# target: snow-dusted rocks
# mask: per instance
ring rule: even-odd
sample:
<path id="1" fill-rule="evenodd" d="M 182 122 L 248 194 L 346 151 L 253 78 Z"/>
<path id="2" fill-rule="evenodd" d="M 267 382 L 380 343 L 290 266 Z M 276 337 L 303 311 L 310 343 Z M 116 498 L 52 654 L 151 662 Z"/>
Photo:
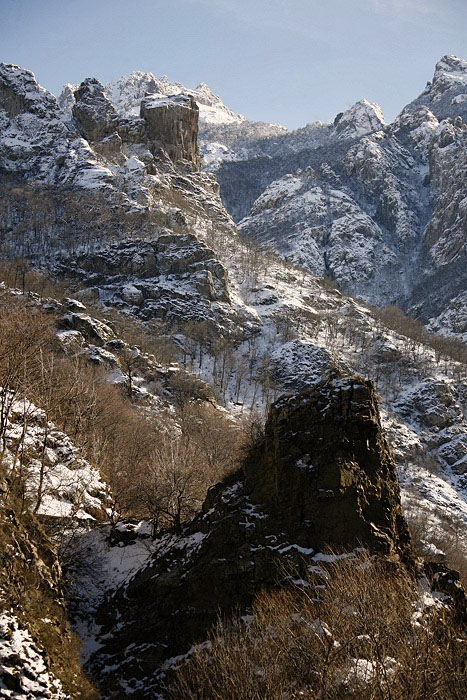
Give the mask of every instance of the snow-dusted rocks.
<path id="1" fill-rule="evenodd" d="M 467 120 L 467 61 L 453 55 L 444 55 L 436 65 L 432 81 L 428 82 L 424 91 L 402 111 L 407 112 L 413 112 L 419 105 L 426 105 L 436 116 L 440 120 L 450 117 L 454 118 L 459 115 Z"/>
<path id="2" fill-rule="evenodd" d="M 118 81 L 107 83 L 104 87 L 107 96 L 119 116 L 124 118 L 139 117 L 141 101 L 148 96 L 171 99 L 180 96 L 192 96 L 198 107 L 199 111 L 200 123 L 207 126 L 238 125 L 245 121 L 245 117 L 234 112 L 226 106 L 218 95 L 214 94 L 207 84 L 202 82 L 196 88 L 188 88 L 179 83 L 171 83 L 165 75 L 158 79 L 151 73 L 140 71 L 134 71 L 128 75 L 122 76 Z M 75 98 L 74 94 L 78 86 L 66 84 L 63 88 L 58 100 L 61 107 L 66 114 L 71 115 Z"/>
<path id="3" fill-rule="evenodd" d="M 369 102 L 365 99 L 362 99 L 345 112 L 337 116 L 334 122 L 335 131 L 339 139 L 346 139 L 359 138 L 365 135 L 381 130 L 385 124 L 384 116 L 379 105 Z"/>
<path id="4" fill-rule="evenodd" d="M 38 85 L 32 72 L 13 65 L 0 64 L 0 165 L 6 172 L 25 173 L 47 180 L 58 174 L 61 159 L 65 157 L 68 146 L 67 130 L 61 119 L 59 107 L 54 96 Z"/>
<path id="5" fill-rule="evenodd" d="M 22 626 L 19 620 L 13 613 L 5 611 L 0 614 L 0 698 L 15 698 L 15 700 L 24 700 L 34 697 L 46 697 L 52 700 L 65 700 L 69 697 L 64 691 L 60 682 L 47 667 L 47 660 L 42 651 L 34 641 L 28 629 Z M 48 624 L 55 625 L 51 619 Z"/>
<path id="6" fill-rule="evenodd" d="M 196 88 L 187 88 L 179 83 L 171 83 L 165 75 L 158 79 L 150 72 L 134 71 L 114 82 L 106 84 L 105 89 L 117 112 L 124 117 L 139 115 L 139 106 L 142 99 L 149 95 L 171 97 L 183 94 L 192 96 L 197 104 L 199 109 L 201 123 L 215 125 L 238 123 L 245 121 L 243 115 L 237 114 L 224 105 L 219 96 L 214 94 L 205 83 L 200 83 Z M 67 84 L 63 89 L 61 98 L 62 104 L 67 104 L 69 92 Z"/>
<path id="7" fill-rule="evenodd" d="M 58 256 L 55 263 L 55 270 L 66 272 L 79 280 L 84 285 L 99 289 L 100 298 L 108 305 L 128 310 L 146 320 L 153 318 L 164 318 L 169 322 L 181 324 L 191 321 L 207 320 L 226 330 L 238 324 L 237 311 L 231 304 L 227 272 L 224 266 L 216 257 L 215 253 L 193 234 L 177 234 L 166 231 L 157 237 L 143 240 L 125 239 L 89 252 L 83 252 L 72 259 L 65 255 Z M 92 342 L 105 342 L 113 337 L 112 331 L 104 324 L 84 314 L 75 312 L 69 315 L 69 328 L 80 331 Z"/>
<path id="8" fill-rule="evenodd" d="M 46 414 L 29 401 L 16 400 L 11 408 L 5 434 L 5 446 L 4 459 L 7 472 L 14 475 L 15 471 L 18 451 L 21 451 L 23 462 L 22 469 L 27 475 L 25 482 L 25 493 L 38 515 L 53 518 L 76 518 L 80 520 L 92 520 L 103 517 L 106 503 L 105 486 L 97 469 L 84 459 L 69 437 L 59 430 L 52 422 L 47 420 Z"/>
<path id="9" fill-rule="evenodd" d="M 75 129 L 66 125 L 60 108 L 55 97 L 38 85 L 32 73 L 19 67 L 0 63 L 0 80 L 3 86 L 0 93 L 0 166 L 4 171 L 34 179 L 38 182 L 90 188 L 108 189 L 109 184 L 110 170 L 98 162 L 88 144 Z"/>
<path id="10" fill-rule="evenodd" d="M 395 247 L 387 238 L 382 229 L 348 192 L 344 183 L 340 183 L 332 169 L 321 168 L 320 173 L 310 170 L 294 175 L 287 175 L 271 184 L 254 204 L 248 217 L 242 220 L 239 225 L 240 232 L 271 248 L 292 262 L 302 266 L 318 276 L 331 275 L 343 290 L 357 294 L 367 299 L 376 294 L 387 296 L 394 292 L 395 285 L 401 286 L 401 268 Z M 349 167 L 358 167 L 358 152 L 353 158 L 349 158 Z"/>
<path id="11" fill-rule="evenodd" d="M 75 101 L 72 112 L 82 136 L 90 142 L 93 142 L 101 140 L 112 132 L 115 124 L 115 112 L 104 91 L 104 88 L 98 80 L 94 78 L 88 78 L 74 91 Z"/>
<path id="12" fill-rule="evenodd" d="M 78 656 L 78 651 L 68 625 L 63 594 L 63 581 L 55 547 L 42 529 L 38 521 L 11 490 L 11 482 L 6 481 L 1 473 L 0 478 L 0 527 L 2 546 L 2 565 L 0 569 L 0 695 L 1 699 L 29 700 L 33 698 L 47 698 L 51 700 L 65 700 L 87 694 L 91 689 L 90 684 L 83 677 Z"/>
<path id="13" fill-rule="evenodd" d="M 432 195 L 434 206 L 431 217 L 424 231 L 422 241 L 422 254 L 426 261 L 426 266 L 413 293 L 412 302 L 415 312 L 425 320 L 432 319 L 432 324 L 443 330 L 443 319 L 449 310 L 450 324 L 450 333 L 457 332 L 463 333 L 462 322 L 464 311 L 462 296 L 466 289 L 467 252 L 466 243 L 467 221 L 467 126 L 459 117 L 454 123 L 447 121 L 441 122 L 431 141 L 429 149 L 429 159 Z M 440 316 L 440 321 L 435 321 L 436 316 Z"/>

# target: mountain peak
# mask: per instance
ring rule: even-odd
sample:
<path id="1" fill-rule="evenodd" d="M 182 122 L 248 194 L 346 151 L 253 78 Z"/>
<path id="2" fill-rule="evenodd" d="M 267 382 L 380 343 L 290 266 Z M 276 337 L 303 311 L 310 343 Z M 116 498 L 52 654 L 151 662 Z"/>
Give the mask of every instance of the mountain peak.
<path id="1" fill-rule="evenodd" d="M 435 74 L 446 70 L 456 72 L 467 74 L 467 61 L 452 54 L 448 55 L 444 55 L 437 63 L 435 67 Z"/>
<path id="2" fill-rule="evenodd" d="M 153 73 L 135 70 L 115 81 L 107 83 L 104 87 L 106 94 L 112 103 L 117 114 L 126 117 L 139 115 L 141 102 L 147 95 L 157 95 L 161 97 L 173 97 L 178 95 L 193 96 L 200 109 L 199 117 L 201 123 L 219 125 L 244 122 L 245 117 L 230 110 L 223 102 L 219 96 L 215 94 L 206 83 L 200 82 L 195 89 L 191 89 L 178 82 L 170 82 L 166 74 L 157 79 Z M 64 111 L 70 113 L 74 102 L 73 93 L 77 86 L 66 84 L 63 89 L 58 102 Z"/>
<path id="3" fill-rule="evenodd" d="M 376 103 L 371 103 L 367 99 L 363 98 L 350 107 L 349 109 L 337 117 L 335 121 L 335 129 L 341 139 L 355 138 L 381 130 L 385 125 L 384 116 L 380 106 Z"/>

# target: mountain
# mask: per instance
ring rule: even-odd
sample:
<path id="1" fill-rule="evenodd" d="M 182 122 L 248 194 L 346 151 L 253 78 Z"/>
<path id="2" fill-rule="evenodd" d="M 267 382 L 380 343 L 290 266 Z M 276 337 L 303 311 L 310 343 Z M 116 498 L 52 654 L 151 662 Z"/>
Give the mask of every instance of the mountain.
<path id="1" fill-rule="evenodd" d="M 420 576 L 423 593 L 410 593 L 423 610 L 441 600 L 430 589 L 441 582 L 451 598 L 463 599 L 445 561 L 462 561 L 465 554 L 467 434 L 466 351 L 462 342 L 465 288 L 465 128 L 460 116 L 444 116 L 462 105 L 464 62 L 450 57 L 439 62 L 433 86 L 389 125 L 378 107 L 363 99 L 329 124 L 313 123 L 293 132 L 234 116 L 204 85 L 193 91 L 138 71 L 108 87 L 92 77 L 64 90 L 59 100 L 39 86 L 31 72 L 10 64 L 0 65 L 0 226 L 3 261 L 0 267 L 0 434 L 5 477 L 18 479 L 25 512 L 32 508 L 58 540 L 65 574 L 68 613 L 84 644 L 83 656 L 104 697 L 151 693 L 163 673 L 179 663 L 194 641 L 204 642 L 217 605 L 239 603 L 248 618 L 253 595 L 274 585 L 275 566 L 308 564 L 317 579 L 292 578 L 320 592 L 330 545 L 358 557 L 358 543 L 385 556 L 389 570 Z M 377 308 L 395 301 L 446 333 L 438 336 L 396 307 Z M 418 552 L 408 544 L 405 517 L 411 528 Z M 425 571 L 417 555 L 437 558 Z M 238 581 L 245 596 L 230 595 Z M 264 436 L 258 423 L 268 413 Z M 204 103 L 206 121 L 198 128 Z M 1 672 L 11 667 L 0 657 Z"/>
<path id="2" fill-rule="evenodd" d="M 265 140 L 269 148 L 287 150 L 286 156 L 269 156 L 221 165 L 220 182 L 225 168 L 289 165 L 293 159 L 335 154 L 333 164 L 316 163 L 273 183 L 257 201 L 250 216 L 240 223 L 241 238 L 221 202 L 215 176 L 199 170 L 197 105 L 189 95 L 159 96 L 155 93 L 141 99 L 140 116 L 119 116 L 99 81 L 87 78 L 75 93 L 71 120 L 52 95 L 38 85 L 31 72 L 3 63 L 0 156 L 3 195 L 2 244 L 5 256 L 21 256 L 74 287 L 85 303 L 101 304 L 110 311 L 118 310 L 166 334 L 169 328 L 184 358 L 202 378 L 212 383 L 220 401 L 236 415 L 248 406 L 262 410 L 281 389 L 296 390 L 324 374 L 334 363 L 375 379 L 397 449 L 401 478 L 407 463 L 419 472 L 418 457 L 429 452 L 442 465 L 447 482 L 462 492 L 465 457 L 465 431 L 462 346 L 436 338 L 404 318 L 367 309 L 306 271 L 307 266 L 318 275 L 327 274 L 331 265 L 343 288 L 357 287 L 363 295 L 383 301 L 402 297 L 419 283 L 419 269 L 413 262 L 436 219 L 451 220 L 451 228 L 429 250 L 443 253 L 437 274 L 441 276 L 459 265 L 460 275 L 449 277 L 449 286 L 463 293 L 462 246 L 449 248 L 459 231 L 458 215 L 462 212 L 462 127 L 426 114 L 426 108 L 419 106 L 416 118 L 401 115 L 392 125 L 384 126 L 377 107 L 363 101 L 332 125 L 310 125 L 298 133 Z M 442 190 L 445 182 L 455 190 L 450 206 L 436 208 L 430 218 L 428 167 Z M 304 265 L 300 270 L 249 243 L 254 226 L 255 239 L 286 248 L 286 256 Z M 338 126 L 357 119 L 359 130 L 379 129 L 351 139 L 339 138 Z M 460 323 L 456 304 L 443 312 L 445 323 Z M 458 518 L 463 508 L 449 485 L 453 517 Z M 429 306 L 444 289 L 442 284 L 422 299 Z M 325 144 L 300 151 L 304 139 Z M 424 496 L 438 498 L 437 491 L 422 489 Z"/>
<path id="3" fill-rule="evenodd" d="M 214 94 L 205 83 L 200 83 L 195 89 L 189 89 L 179 83 L 170 83 L 166 75 L 157 79 L 153 74 L 140 71 L 134 71 L 128 75 L 121 77 L 119 80 L 105 84 L 104 88 L 107 95 L 118 114 L 123 117 L 139 116 L 140 104 L 142 99 L 150 94 L 171 97 L 182 94 L 189 94 L 193 96 L 199 108 L 199 120 L 201 125 L 240 124 L 246 119 L 243 115 L 237 114 L 224 105 L 219 96 Z M 71 114 L 74 98 L 73 94 L 79 85 L 66 84 L 63 88 L 58 100 L 61 107 L 66 113 Z"/>
<path id="4" fill-rule="evenodd" d="M 218 178 L 224 203 L 237 221 L 242 235 L 272 248 L 280 255 L 314 273 L 328 275 L 345 291 L 376 305 L 395 303 L 410 311 L 434 329 L 463 337 L 466 332 L 460 295 L 466 288 L 465 230 L 465 169 L 467 98 L 467 61 L 446 55 L 436 66 L 433 79 L 419 97 L 404 108 L 392 123 L 387 125 L 378 106 L 363 100 L 336 117 L 333 125 L 318 124 L 272 139 L 242 140 L 241 132 L 234 148 L 229 137 L 224 155 L 218 145 L 215 159 L 207 158 L 206 163 Z M 215 141 L 223 142 L 219 133 Z"/>

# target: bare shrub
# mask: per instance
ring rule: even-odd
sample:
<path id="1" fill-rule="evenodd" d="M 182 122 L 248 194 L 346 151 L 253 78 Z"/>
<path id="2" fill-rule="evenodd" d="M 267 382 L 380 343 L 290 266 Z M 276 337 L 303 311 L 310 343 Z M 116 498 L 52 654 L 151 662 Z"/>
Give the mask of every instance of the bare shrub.
<path id="1" fill-rule="evenodd" d="M 342 558 L 327 566 L 327 582 L 325 587 L 317 588 L 310 579 L 301 590 L 279 590 L 259 595 L 248 618 L 237 616 L 231 622 L 220 622 L 211 635 L 208 644 L 198 648 L 187 663 L 177 670 L 170 682 L 170 700 L 282 700 L 286 697 L 334 700 L 350 696 L 363 700 L 413 700 L 430 697 L 446 700 L 461 700 L 467 690 L 465 678 L 465 638 L 454 628 L 449 610 L 436 607 L 417 609 L 417 590 L 408 573 L 398 564 L 363 556 Z"/>

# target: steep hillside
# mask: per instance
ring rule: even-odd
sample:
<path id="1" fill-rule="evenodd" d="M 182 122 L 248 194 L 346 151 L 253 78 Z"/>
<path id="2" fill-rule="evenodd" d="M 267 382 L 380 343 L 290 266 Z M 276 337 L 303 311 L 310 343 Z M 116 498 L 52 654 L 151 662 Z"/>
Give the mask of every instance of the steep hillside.
<path id="1" fill-rule="evenodd" d="M 0 475 L 0 541 L 2 564 L 0 571 L 0 697 L 21 700 L 28 698 L 49 698 L 53 700 L 82 699 L 91 700 L 99 697 L 81 671 L 78 640 L 72 635 L 68 624 L 62 586 L 61 570 L 54 545 L 43 532 L 39 523 L 24 507 L 24 503 L 13 482 L 5 476 L 5 468 L 2 463 Z"/>

